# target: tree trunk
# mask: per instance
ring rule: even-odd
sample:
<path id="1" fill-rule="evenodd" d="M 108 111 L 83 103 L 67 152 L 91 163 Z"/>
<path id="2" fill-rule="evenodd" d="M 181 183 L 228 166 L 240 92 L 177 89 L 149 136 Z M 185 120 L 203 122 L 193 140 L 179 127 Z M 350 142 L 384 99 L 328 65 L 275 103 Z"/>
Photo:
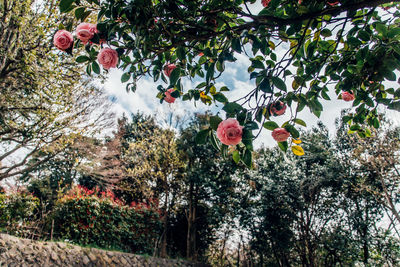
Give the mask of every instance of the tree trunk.
<path id="1" fill-rule="evenodd" d="M 161 250 L 160 257 L 165 258 L 167 257 L 167 243 L 168 225 L 168 202 L 168 195 L 169 193 L 168 188 L 166 185 L 165 192 L 165 199 L 164 210 L 163 229 L 164 227 L 163 233 L 161 245 Z"/>
<path id="2" fill-rule="evenodd" d="M 188 222 L 187 237 L 187 251 L 186 249 L 187 258 L 194 261 L 197 260 L 196 245 L 196 222 L 197 200 L 197 189 L 194 188 L 194 183 L 190 181 L 189 196 L 189 213 L 187 218 Z"/>
<path id="3" fill-rule="evenodd" d="M 193 183 L 194 182 L 190 181 L 189 192 L 189 203 L 187 221 L 188 225 L 187 230 L 186 250 L 186 257 L 191 260 L 192 260 L 192 249 L 191 236 L 193 225 L 193 219 L 192 221 L 193 213 Z"/>

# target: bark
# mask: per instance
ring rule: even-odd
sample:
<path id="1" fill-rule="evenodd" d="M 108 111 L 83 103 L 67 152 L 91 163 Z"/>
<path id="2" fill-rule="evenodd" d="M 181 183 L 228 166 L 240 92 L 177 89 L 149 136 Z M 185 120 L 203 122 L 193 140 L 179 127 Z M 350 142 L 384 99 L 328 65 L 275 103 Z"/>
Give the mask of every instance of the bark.
<path id="1" fill-rule="evenodd" d="M 167 246 L 168 222 L 168 201 L 168 197 L 169 191 L 167 186 L 166 185 L 165 192 L 165 198 L 164 211 L 163 226 L 164 230 L 163 231 L 163 235 L 161 245 L 161 252 L 160 257 L 165 258 L 167 257 Z"/>

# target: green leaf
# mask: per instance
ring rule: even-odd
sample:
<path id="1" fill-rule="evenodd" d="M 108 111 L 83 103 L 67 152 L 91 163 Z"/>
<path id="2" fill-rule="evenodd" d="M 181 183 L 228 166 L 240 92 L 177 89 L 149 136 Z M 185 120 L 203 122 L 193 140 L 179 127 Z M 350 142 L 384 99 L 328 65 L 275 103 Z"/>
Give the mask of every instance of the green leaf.
<path id="1" fill-rule="evenodd" d="M 288 146 L 288 142 L 286 141 L 282 142 L 278 142 L 278 145 L 281 150 L 285 152 L 287 152 Z"/>
<path id="2" fill-rule="evenodd" d="M 278 77 L 271 77 L 271 79 L 274 85 L 279 89 L 286 92 L 287 90 L 286 84 L 285 84 L 283 80 Z"/>
<path id="3" fill-rule="evenodd" d="M 245 164 L 248 168 L 251 168 L 252 166 L 252 152 L 248 149 L 246 149 L 242 159 Z"/>
<path id="4" fill-rule="evenodd" d="M 238 151 L 236 150 L 235 150 L 232 155 L 233 159 L 237 165 L 238 162 L 239 164 L 240 159 L 240 155 Z"/>
<path id="5" fill-rule="evenodd" d="M 259 127 L 257 123 L 253 121 L 249 121 L 251 122 L 247 122 L 245 125 L 245 128 L 251 130 L 255 130 L 259 129 Z"/>
<path id="6" fill-rule="evenodd" d="M 176 52 L 178 59 L 182 61 L 183 60 L 186 58 L 186 52 L 184 46 L 179 46 L 176 51 Z"/>
<path id="7" fill-rule="evenodd" d="M 376 130 L 377 129 L 380 127 L 380 123 L 378 119 L 375 117 L 373 121 L 373 126 Z"/>
<path id="8" fill-rule="evenodd" d="M 86 68 L 86 71 L 89 76 L 90 76 L 92 71 L 92 67 L 91 66 L 93 65 L 89 64 L 88 64 Z"/>
<path id="9" fill-rule="evenodd" d="M 96 74 L 100 74 L 100 68 L 97 62 L 95 61 L 92 62 L 92 66 L 93 72 L 95 72 Z"/>
<path id="10" fill-rule="evenodd" d="M 297 118 L 293 121 L 296 123 L 302 126 L 307 127 L 306 123 L 302 120 Z"/>
<path id="11" fill-rule="evenodd" d="M 90 58 L 86 56 L 80 56 L 76 58 L 76 62 L 81 63 L 85 62 L 90 60 Z"/>
<path id="12" fill-rule="evenodd" d="M 228 99 L 221 93 L 219 92 L 214 95 L 213 96 L 215 100 L 219 102 L 224 103 L 228 102 Z"/>
<path id="13" fill-rule="evenodd" d="M 125 83 L 126 82 L 130 79 L 131 75 L 130 73 L 124 73 L 121 77 L 121 83 Z"/>
<path id="14" fill-rule="evenodd" d="M 381 23 L 377 23 L 376 26 L 376 30 L 379 32 L 377 33 L 383 34 L 381 35 L 385 37 L 387 33 L 387 28 L 385 24 Z"/>
<path id="15" fill-rule="evenodd" d="M 258 68 L 263 69 L 265 68 L 264 64 L 260 61 L 258 60 L 254 60 L 253 62 L 252 60 L 252 65 L 250 65 L 254 68 Z"/>
<path id="16" fill-rule="evenodd" d="M 321 31 L 321 35 L 325 37 L 329 37 L 333 35 L 332 34 L 331 30 L 330 30 L 326 28 Z"/>
<path id="17" fill-rule="evenodd" d="M 176 98 L 180 97 L 180 91 L 176 89 L 177 90 L 174 90 L 171 94 L 172 97 Z"/>
<path id="18" fill-rule="evenodd" d="M 327 100 L 331 100 L 329 96 L 325 91 L 321 91 L 321 95 L 323 99 Z"/>
<path id="19" fill-rule="evenodd" d="M 211 130 L 209 127 L 208 129 L 202 130 L 199 132 L 197 134 L 195 138 L 195 142 L 198 144 L 205 144 L 206 142 L 207 137 L 209 133 Z"/>
<path id="20" fill-rule="evenodd" d="M 85 12 L 85 7 L 80 7 L 76 9 L 75 8 L 75 13 L 74 11 L 76 19 L 78 19 L 79 21 L 79 19 L 83 20 L 82 18 Z"/>
<path id="21" fill-rule="evenodd" d="M 361 126 L 357 124 L 355 124 L 351 126 L 350 129 L 352 131 L 356 131 L 361 130 Z"/>
<path id="22" fill-rule="evenodd" d="M 244 108 L 240 105 L 234 102 L 230 102 L 226 103 L 222 109 L 226 112 L 229 113 L 237 113 L 243 109 Z"/>
<path id="23" fill-rule="evenodd" d="M 389 30 L 388 34 L 388 38 L 394 38 L 396 36 L 400 34 L 400 28 L 394 28 L 390 30 Z"/>
<path id="24" fill-rule="evenodd" d="M 396 81 L 396 76 L 394 72 L 392 71 L 387 71 L 384 73 L 384 77 L 390 81 Z"/>
<path id="25" fill-rule="evenodd" d="M 266 78 L 264 79 L 263 79 L 259 85 L 260 86 L 258 86 L 261 91 L 266 93 L 270 93 L 272 94 L 273 92 L 272 88 L 271 88 L 269 80 Z"/>
<path id="26" fill-rule="evenodd" d="M 69 10 L 72 5 L 75 1 L 76 0 L 61 0 L 59 4 L 60 13 L 61 12 L 63 13 Z"/>
<path id="27" fill-rule="evenodd" d="M 290 133 L 293 138 L 298 139 L 300 135 L 298 131 L 293 125 L 289 124 L 286 124 L 284 128 Z"/>
<path id="28" fill-rule="evenodd" d="M 364 30 L 360 31 L 358 34 L 358 37 L 363 41 L 369 41 L 370 39 L 370 34 L 366 31 L 362 31 Z"/>
<path id="29" fill-rule="evenodd" d="M 210 125 L 213 130 L 217 130 L 218 126 L 223 120 L 218 116 L 211 116 L 210 119 Z"/>
<path id="30" fill-rule="evenodd" d="M 221 149 L 221 144 L 219 140 L 217 138 L 214 132 L 211 132 L 211 136 L 210 140 L 213 147 L 218 151 L 222 150 Z"/>
<path id="31" fill-rule="evenodd" d="M 180 68 L 178 67 L 174 69 L 171 73 L 170 78 L 169 76 L 170 81 L 170 85 L 175 85 L 180 76 Z"/>
<path id="32" fill-rule="evenodd" d="M 206 76 L 206 80 L 208 84 L 214 76 L 214 71 L 215 71 L 214 69 L 215 63 L 214 63 L 210 64 L 210 65 L 207 70 Z"/>
<path id="33" fill-rule="evenodd" d="M 273 130 L 280 127 L 279 126 L 277 123 L 276 123 L 272 121 L 268 121 L 264 123 L 263 126 L 265 128 L 272 131 Z"/>
<path id="34" fill-rule="evenodd" d="M 232 41 L 232 49 L 239 53 L 243 52 L 242 51 L 241 47 L 240 40 L 239 38 L 233 38 Z"/>

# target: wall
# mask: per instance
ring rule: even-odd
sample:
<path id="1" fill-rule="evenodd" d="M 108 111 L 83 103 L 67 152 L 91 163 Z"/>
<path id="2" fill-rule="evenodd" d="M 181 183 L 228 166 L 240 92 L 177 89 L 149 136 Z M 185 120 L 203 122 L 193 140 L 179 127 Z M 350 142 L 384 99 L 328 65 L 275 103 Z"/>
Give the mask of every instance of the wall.
<path id="1" fill-rule="evenodd" d="M 84 248 L 65 243 L 57 242 L 42 242 L 19 238 L 12 236 L 0 233 L 0 266 L 6 266 L 10 267 L 15 266 L 21 267 L 28 266 L 36 266 L 40 267 L 55 266 L 105 266 L 109 267 L 116 266 L 128 266 L 149 267 L 164 266 L 168 267 L 177 266 L 187 267 L 202 266 L 181 260 L 173 260 L 149 257 L 142 256 L 126 253 L 89 248 Z"/>

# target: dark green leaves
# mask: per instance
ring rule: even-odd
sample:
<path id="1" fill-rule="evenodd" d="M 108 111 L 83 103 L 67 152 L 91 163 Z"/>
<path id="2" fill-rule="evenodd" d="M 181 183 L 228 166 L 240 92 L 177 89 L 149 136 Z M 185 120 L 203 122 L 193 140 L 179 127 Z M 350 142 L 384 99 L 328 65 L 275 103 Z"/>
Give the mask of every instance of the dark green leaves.
<path id="1" fill-rule="evenodd" d="M 282 142 L 278 142 L 278 145 L 281 150 L 285 152 L 287 152 L 288 146 L 288 142 L 286 141 Z"/>
<path id="2" fill-rule="evenodd" d="M 280 127 L 279 126 L 277 123 L 276 123 L 272 121 L 268 121 L 264 123 L 263 126 L 265 128 L 272 131 L 273 130 Z"/>
<path id="3" fill-rule="evenodd" d="M 281 90 L 286 92 L 287 90 L 287 88 L 283 80 L 278 77 L 271 77 L 271 80 L 276 87 Z"/>
<path id="4" fill-rule="evenodd" d="M 213 96 L 215 100 L 219 102 L 224 103 L 228 102 L 228 99 L 221 93 L 217 93 Z"/>
<path id="5" fill-rule="evenodd" d="M 247 149 L 246 149 L 244 154 L 243 157 L 243 161 L 248 168 L 251 168 L 252 166 L 252 151 L 251 151 Z"/>
<path id="6" fill-rule="evenodd" d="M 169 76 L 170 81 L 170 85 L 175 85 L 180 76 L 180 68 L 178 67 L 174 69 L 171 73 L 170 78 Z"/>
<path id="7" fill-rule="evenodd" d="M 195 142 L 198 144 L 205 144 L 207 139 L 207 137 L 209 134 L 211 130 L 212 129 L 206 129 L 204 130 L 200 130 L 202 131 L 198 132 L 195 138 Z"/>
<path id="8" fill-rule="evenodd" d="M 186 58 L 186 52 L 184 47 L 182 46 L 181 46 L 177 48 L 176 52 L 178 59 L 182 61 L 183 60 Z"/>
<path id="9" fill-rule="evenodd" d="M 217 130 L 219 123 L 223 121 L 222 120 L 219 116 L 211 116 L 210 119 L 210 125 L 213 130 Z"/>
<path id="10" fill-rule="evenodd" d="M 90 58 L 86 56 L 80 56 L 76 58 L 76 62 L 81 63 L 83 63 L 90 60 Z"/>
<path id="11" fill-rule="evenodd" d="M 264 78 L 261 82 L 258 87 L 262 92 L 269 93 L 273 93 L 270 83 L 268 79 L 269 78 Z"/>
<path id="12" fill-rule="evenodd" d="M 125 82 L 129 81 L 130 77 L 131 77 L 130 73 L 124 73 L 121 77 L 121 83 L 125 83 Z"/>
<path id="13" fill-rule="evenodd" d="M 228 102 L 228 104 L 227 102 L 223 108 L 222 108 L 225 112 L 230 113 L 237 113 L 243 109 L 242 106 L 234 102 Z"/>
<path id="14" fill-rule="evenodd" d="M 287 124 L 284 128 L 290 133 L 293 138 L 297 139 L 301 136 L 300 135 L 298 131 L 293 125 Z"/>
<path id="15" fill-rule="evenodd" d="M 64 13 L 69 11 L 72 6 L 72 4 L 76 1 L 74 0 L 61 0 L 59 4 L 60 12 Z"/>
<path id="16" fill-rule="evenodd" d="M 294 119 L 294 121 L 295 123 L 305 127 L 307 127 L 306 123 L 302 120 L 298 118 Z"/>
<path id="17" fill-rule="evenodd" d="M 233 38 L 232 41 L 232 49 L 239 53 L 243 52 L 242 51 L 241 47 L 240 40 L 239 38 Z"/>
<path id="18" fill-rule="evenodd" d="M 95 74 L 100 74 L 100 68 L 97 62 L 95 61 L 93 61 L 92 64 L 92 68 L 93 72 L 97 73 Z"/>

